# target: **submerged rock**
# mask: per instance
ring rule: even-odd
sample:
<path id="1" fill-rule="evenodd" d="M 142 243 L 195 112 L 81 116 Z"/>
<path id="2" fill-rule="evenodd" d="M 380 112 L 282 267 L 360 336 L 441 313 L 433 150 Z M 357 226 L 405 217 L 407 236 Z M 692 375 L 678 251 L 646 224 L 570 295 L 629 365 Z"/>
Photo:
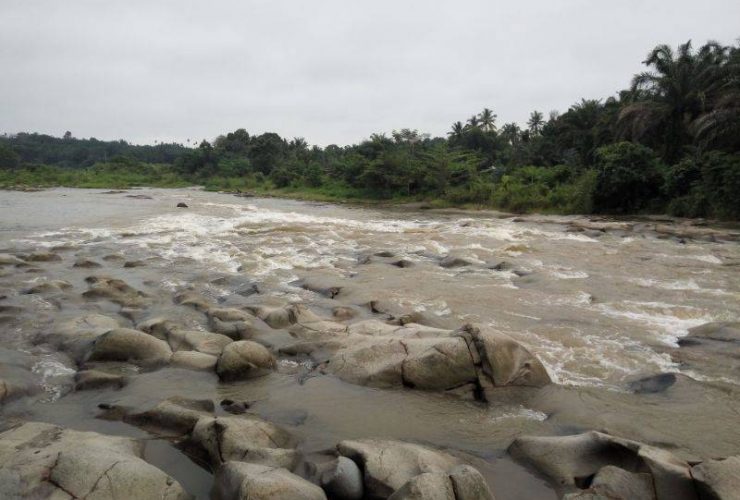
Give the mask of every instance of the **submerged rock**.
<path id="1" fill-rule="evenodd" d="M 257 377 L 265 375 L 276 368 L 276 361 L 272 354 L 262 345 L 251 341 L 239 341 L 230 343 L 226 346 L 218 359 L 216 367 L 216 372 L 222 380 L 239 380 Z"/>
<path id="2" fill-rule="evenodd" d="M 145 366 L 156 366 L 168 363 L 172 354 L 171 350 L 167 343 L 137 330 L 118 328 L 102 335 L 95 340 L 88 357 L 88 361 L 123 361 Z"/>
<path id="3" fill-rule="evenodd" d="M 199 400 L 177 397 L 173 397 L 162 401 L 153 408 L 142 413 L 128 414 L 123 417 L 123 421 L 150 430 L 162 430 L 185 434 L 191 433 L 199 420 L 203 418 L 211 418 L 215 409 L 214 403 L 210 400 Z"/>
<path id="4" fill-rule="evenodd" d="M 85 279 L 89 286 L 89 289 L 81 295 L 86 298 L 91 299 L 106 299 L 121 306 L 137 308 L 146 305 L 148 295 L 132 287 L 122 280 L 108 277 L 102 277 L 92 276 Z"/>
<path id="5" fill-rule="evenodd" d="M 119 389 L 125 386 L 128 380 L 125 376 L 118 374 L 112 374 L 100 370 L 92 369 L 77 372 L 75 376 L 75 390 L 79 391 L 84 390 L 111 388 Z"/>
<path id="6" fill-rule="evenodd" d="M 78 268 L 97 268 L 102 267 L 100 263 L 92 260 L 83 258 L 78 258 L 73 265 L 73 267 Z"/>
<path id="7" fill-rule="evenodd" d="M 179 483 L 159 469 L 142 460 L 142 448 L 138 442 L 128 438 L 107 436 L 92 432 L 79 432 L 44 423 L 29 422 L 0 434 L 0 498 L 135 498 L 145 500 L 178 500 L 191 498 Z"/>
<path id="8" fill-rule="evenodd" d="M 256 330 L 254 322 L 256 318 L 251 314 L 240 309 L 232 308 L 212 308 L 205 312 L 208 319 L 209 328 L 215 332 L 225 335 L 235 340 L 241 340 L 251 338 L 254 334 Z"/>

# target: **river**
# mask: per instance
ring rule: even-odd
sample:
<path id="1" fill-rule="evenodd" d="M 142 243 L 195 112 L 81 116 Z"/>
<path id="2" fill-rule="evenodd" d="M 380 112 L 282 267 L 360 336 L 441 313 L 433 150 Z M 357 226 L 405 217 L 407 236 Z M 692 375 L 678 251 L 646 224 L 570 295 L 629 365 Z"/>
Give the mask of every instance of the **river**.
<path id="1" fill-rule="evenodd" d="M 557 498 L 550 484 L 507 456 L 506 447 L 516 436 L 562 434 L 595 429 L 658 445 L 692 460 L 740 453 L 740 371 L 737 364 L 681 356 L 678 341 L 702 323 L 740 321 L 740 246 L 732 229 L 698 227 L 708 237 L 686 238 L 660 229 L 677 223 L 644 219 L 593 222 L 581 217 L 547 216 L 516 217 L 498 213 L 362 207 L 262 198 L 246 198 L 191 189 L 173 190 L 142 189 L 111 193 L 100 190 L 53 189 L 32 193 L 0 192 L 0 254 L 54 253 L 62 259 L 16 267 L 0 266 L 0 361 L 10 365 L 22 357 L 44 390 L 2 405 L 0 423 L 38 419 L 72 428 L 144 438 L 148 433 L 121 422 L 99 418 L 101 402 L 144 410 L 171 396 L 252 401 L 251 411 L 296 433 L 306 454 L 334 446 L 341 439 L 368 437 L 405 439 L 473 454 L 497 499 Z M 115 316 L 128 326 L 139 319 L 111 302 L 87 300 L 81 295 L 91 274 L 119 278 L 152 298 L 146 317 L 164 316 L 196 330 L 208 328 L 201 314 L 173 303 L 172 296 L 188 288 L 223 306 L 304 304 L 326 318 L 340 305 L 354 310 L 354 320 L 407 314 L 426 325 L 453 330 L 466 323 L 484 324 L 517 340 L 542 361 L 554 383 L 543 388 L 501 388 L 488 404 L 405 388 L 381 389 L 354 385 L 301 366 L 301 360 L 278 354 L 279 369 L 266 377 L 222 384 L 214 374 L 173 368 L 138 373 L 125 388 L 73 391 L 76 363 L 40 339 L 61 321 L 92 312 Z M 207 499 L 213 478 L 165 440 L 152 439 L 147 448 L 147 460 L 174 476 L 191 494 Z M 635 393 L 633 381 L 665 372 L 681 375 L 670 391 Z M 42 293 L 22 293 L 51 280 L 64 280 L 71 286 Z M 262 341 L 276 352 L 288 340 L 266 334 Z M 72 267 L 81 258 L 103 265 L 99 268 Z M 441 267 L 445 255 L 460 259 Z"/>

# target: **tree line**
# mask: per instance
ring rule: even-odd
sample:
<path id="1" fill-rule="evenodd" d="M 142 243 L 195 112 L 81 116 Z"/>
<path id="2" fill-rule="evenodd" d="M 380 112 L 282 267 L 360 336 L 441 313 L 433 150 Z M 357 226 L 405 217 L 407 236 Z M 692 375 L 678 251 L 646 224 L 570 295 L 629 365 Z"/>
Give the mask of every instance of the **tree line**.
<path id="1" fill-rule="evenodd" d="M 40 163 L 69 168 L 96 166 L 100 172 L 144 167 L 135 163 L 160 163 L 170 165 L 157 173 L 216 189 L 269 190 L 312 193 L 330 198 L 401 199 L 432 199 L 445 203 L 485 205 L 516 211 L 531 211 L 617 214 L 647 212 L 740 219 L 740 45 L 726 46 L 711 41 L 696 49 L 688 42 L 674 49 L 663 44 L 650 51 L 644 62 L 647 70 L 633 77 L 630 87 L 604 99 L 582 99 L 563 113 L 533 111 L 524 127 L 514 123 L 499 124 L 495 110 L 486 108 L 464 120 L 453 123 L 446 137 L 434 137 L 408 128 L 372 136 L 356 145 L 309 146 L 302 138 L 286 139 L 274 133 L 251 135 L 243 128 L 190 148 L 179 145 L 132 146 L 125 143 L 106 143 L 92 139 L 85 141 L 28 134 L 0 138 L 0 168 L 18 168 L 23 164 Z"/>

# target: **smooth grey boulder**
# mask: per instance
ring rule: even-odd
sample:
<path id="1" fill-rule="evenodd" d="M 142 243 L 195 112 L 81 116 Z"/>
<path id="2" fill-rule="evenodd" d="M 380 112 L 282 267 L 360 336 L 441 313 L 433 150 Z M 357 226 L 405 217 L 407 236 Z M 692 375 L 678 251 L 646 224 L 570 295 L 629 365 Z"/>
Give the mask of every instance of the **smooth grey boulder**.
<path id="1" fill-rule="evenodd" d="M 475 382 L 477 378 L 474 362 L 467 344 L 464 339 L 456 337 L 440 338 L 410 339 L 400 341 L 406 350 L 407 355 L 402 364 L 403 381 L 406 386 L 426 390 L 446 390 L 461 386 L 468 383 Z"/>
<path id="2" fill-rule="evenodd" d="M 173 352 L 180 351 L 195 351 L 216 356 L 220 355 L 224 348 L 234 341 L 225 335 L 197 330 L 186 330 L 175 328 L 164 334 L 152 333 L 152 335 L 166 342 Z"/>
<path id="3" fill-rule="evenodd" d="M 143 366 L 156 366 L 168 363 L 172 354 L 171 350 L 167 343 L 140 331 L 123 328 L 119 328 L 110 331 L 98 337 L 94 342 L 88 357 L 88 361 L 118 361 L 129 362 Z"/>
<path id="4" fill-rule="evenodd" d="M 449 268 L 462 267 L 471 265 L 470 261 L 466 259 L 452 255 L 448 255 L 440 261 L 439 265 L 444 268 Z"/>
<path id="5" fill-rule="evenodd" d="M 194 425 L 190 439 L 191 444 L 205 453 L 207 458 L 211 464 L 217 465 L 230 461 L 243 461 L 275 467 L 292 468 L 296 460 L 295 441 L 291 434 L 283 428 L 252 415 L 209 417 L 200 418 Z"/>
<path id="6" fill-rule="evenodd" d="M 431 449 L 420 445 L 391 440 L 371 439 L 349 440 L 340 442 L 337 447 L 339 454 L 354 461 L 363 472 L 365 493 L 367 498 L 387 498 L 413 478 L 423 473 L 446 473 L 462 463 L 460 459 L 441 451 Z"/>
<path id="7" fill-rule="evenodd" d="M 211 302 L 198 293 L 191 291 L 186 291 L 176 295 L 173 301 L 177 304 L 190 307 L 200 312 L 205 312 L 211 308 L 212 306 Z"/>
<path id="8" fill-rule="evenodd" d="M 21 259 L 16 256 L 9 254 L 4 253 L 0 253 L 0 266 L 13 266 L 22 265 L 26 264 L 26 261 Z"/>
<path id="9" fill-rule="evenodd" d="M 92 432 L 79 432 L 44 423 L 29 422 L 0 434 L 0 498 L 84 498 L 92 500 L 100 500 L 112 498 L 133 498 L 144 500 L 182 500 L 190 498 L 180 484 L 162 471 L 141 459 L 142 447 L 138 442 L 128 438 L 107 436 Z"/>
<path id="10" fill-rule="evenodd" d="M 77 268 L 97 268 L 102 267 L 100 263 L 89 259 L 84 258 L 80 258 L 75 261 L 72 267 Z"/>
<path id="11" fill-rule="evenodd" d="M 485 479 L 479 471 L 470 465 L 459 465 L 451 470 L 449 475 L 455 494 L 456 500 L 494 500 L 494 496 L 490 490 Z"/>
<path id="12" fill-rule="evenodd" d="M 407 355 L 407 351 L 400 341 L 393 339 L 383 338 L 369 342 L 357 343 L 338 352 L 330 361 L 326 367 L 327 371 L 348 382 L 356 384 L 382 388 L 396 387 L 403 385 L 402 365 Z"/>
<path id="13" fill-rule="evenodd" d="M 471 348 L 471 352 L 477 352 L 480 359 L 481 370 L 492 382 L 495 387 L 512 386 L 523 386 L 542 387 L 552 382 L 543 364 L 527 349 L 523 345 L 504 334 L 488 328 L 471 325 L 466 325 L 457 333 L 465 339 Z"/>
<path id="14" fill-rule="evenodd" d="M 579 492 L 565 495 L 563 499 L 572 500 L 584 500 L 594 498 L 612 498 L 636 500 L 656 500 L 652 478 L 649 473 L 629 472 L 614 466 L 605 466 L 595 475 L 588 489 Z"/>
<path id="15" fill-rule="evenodd" d="M 218 359 L 216 367 L 216 371 L 220 379 L 229 381 L 232 380 L 240 380 L 263 376 L 275 369 L 276 365 L 275 359 L 268 349 L 260 344 L 250 341 L 238 341 L 227 344 Z"/>
<path id="16" fill-rule="evenodd" d="M 67 352 L 73 359 L 80 361 L 93 343 L 95 339 L 107 332 L 120 327 L 121 325 L 118 319 L 99 314 L 92 313 L 57 322 L 50 328 L 51 332 L 43 336 L 42 340 L 52 345 L 57 349 Z"/>
<path id="17" fill-rule="evenodd" d="M 364 494 L 363 477 L 362 472 L 354 461 L 344 456 L 339 456 L 335 463 L 321 475 L 321 486 L 328 494 L 332 499 L 343 500 L 361 500 Z"/>
<path id="18" fill-rule="evenodd" d="M 256 464 L 240 462 L 227 462 L 216 470 L 212 495 L 213 500 L 326 500 L 326 496 L 322 489 L 285 469 Z"/>
<path id="19" fill-rule="evenodd" d="M 691 472 L 702 500 L 733 500 L 740 497 L 740 456 L 735 456 L 720 460 L 708 460 L 692 467 Z"/>
<path id="20" fill-rule="evenodd" d="M 196 351 L 175 351 L 170 360 L 170 366 L 175 367 L 199 371 L 214 371 L 217 363 L 218 357 L 216 356 Z"/>
<path id="21" fill-rule="evenodd" d="M 457 500 L 450 477 L 446 473 L 440 472 L 433 473 L 429 472 L 417 475 L 410 480 L 388 497 L 388 500 Z"/>
<path id="22" fill-rule="evenodd" d="M 72 288 L 72 284 L 67 281 L 63 280 L 52 280 L 39 283 L 23 291 L 24 294 L 40 294 L 58 292 Z"/>
<path id="23" fill-rule="evenodd" d="M 658 499 L 696 500 L 697 496 L 688 464 L 666 451 L 636 442 L 592 431 L 586 433 L 569 436 L 545 437 L 535 437 L 529 436 L 516 438 L 508 450 L 513 457 L 534 467 L 566 492 L 577 492 L 578 488 L 607 466 L 613 466 L 631 473 L 649 473 Z M 639 483 L 639 480 L 633 480 L 632 483 Z"/>
<path id="24" fill-rule="evenodd" d="M 254 323 L 256 318 L 247 312 L 236 308 L 212 308 L 207 311 L 206 315 L 208 319 L 209 328 L 213 331 L 227 336 L 235 340 L 239 340 L 251 338 L 257 330 Z"/>

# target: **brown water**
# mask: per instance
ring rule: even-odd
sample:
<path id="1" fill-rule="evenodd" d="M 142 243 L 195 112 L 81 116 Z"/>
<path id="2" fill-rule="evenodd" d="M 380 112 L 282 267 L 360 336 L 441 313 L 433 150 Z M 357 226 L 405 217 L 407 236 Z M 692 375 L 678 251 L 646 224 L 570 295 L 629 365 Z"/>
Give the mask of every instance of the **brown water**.
<path id="1" fill-rule="evenodd" d="M 147 434 L 129 425 L 97 419 L 102 402 L 147 409 L 168 396 L 255 401 L 254 412 L 288 427 L 300 437 L 306 452 L 332 447 L 341 439 L 379 436 L 410 440 L 472 453 L 499 499 L 555 497 L 549 485 L 507 457 L 504 449 L 520 434 L 560 434 L 586 429 L 599 429 L 666 447 L 687 458 L 723 456 L 740 453 L 740 373 L 718 363 L 680 365 L 673 360 L 678 341 L 691 327 L 712 321 L 740 320 L 740 246 L 735 242 L 685 241 L 660 236 L 644 220 L 606 232 L 570 232 L 572 217 L 513 218 L 503 215 L 358 208 L 270 199 L 247 199 L 192 190 L 143 190 L 107 195 L 99 191 L 58 189 L 34 193 L 0 192 L 0 252 L 26 252 L 53 249 L 63 261 L 38 263 L 36 273 L 24 268 L 0 267 L 0 304 L 21 307 L 0 321 L 0 338 L 10 357 L 20 350 L 31 356 L 33 369 L 46 388 L 43 394 L 3 406 L 0 419 L 39 419 L 81 429 L 142 437 Z M 522 342 L 542 360 L 556 384 L 542 389 L 500 389 L 488 405 L 412 390 L 381 390 L 355 386 L 325 375 L 294 376 L 295 361 L 283 358 L 279 372 L 259 379 L 229 384 L 219 383 L 215 375 L 171 368 L 138 375 L 124 390 L 69 392 L 75 366 L 64 356 L 34 341 L 61 319 L 89 312 L 118 315 L 120 307 L 106 302 L 88 302 L 81 297 L 87 276 L 103 274 L 119 278 L 155 297 L 150 316 L 168 316 L 196 328 L 205 328 L 203 315 L 172 304 L 172 294 L 188 286 L 225 305 L 305 303 L 322 315 L 338 305 L 358 306 L 363 318 L 374 316 L 366 304 L 395 312 L 415 312 L 428 324 L 454 329 L 467 321 L 490 325 Z M 191 492 L 206 499 L 212 477 L 165 441 L 151 440 L 146 458 L 176 477 Z M 658 394 L 633 394 L 627 389 L 630 380 L 662 372 L 680 372 L 692 377 Z M 24 295 L 19 292 L 42 281 L 66 279 L 73 287 L 54 294 Z M 294 285 L 299 278 L 342 288 L 333 300 Z M 469 260 L 467 267 L 442 268 L 438 258 L 450 254 Z M 105 264 L 102 269 L 71 268 L 80 256 Z M 123 268 L 123 260 L 103 260 L 111 254 L 145 262 L 143 267 Z M 277 347 L 286 339 L 274 334 L 261 340 Z M 261 293 L 245 296 L 234 293 L 254 284 Z M 128 198 L 131 193 L 149 195 L 152 199 Z M 386 250 L 392 257 L 366 257 Z M 505 270 L 490 269 L 505 260 Z M 191 208 L 174 208 L 182 200 Z M 409 267 L 392 265 L 402 259 Z"/>

